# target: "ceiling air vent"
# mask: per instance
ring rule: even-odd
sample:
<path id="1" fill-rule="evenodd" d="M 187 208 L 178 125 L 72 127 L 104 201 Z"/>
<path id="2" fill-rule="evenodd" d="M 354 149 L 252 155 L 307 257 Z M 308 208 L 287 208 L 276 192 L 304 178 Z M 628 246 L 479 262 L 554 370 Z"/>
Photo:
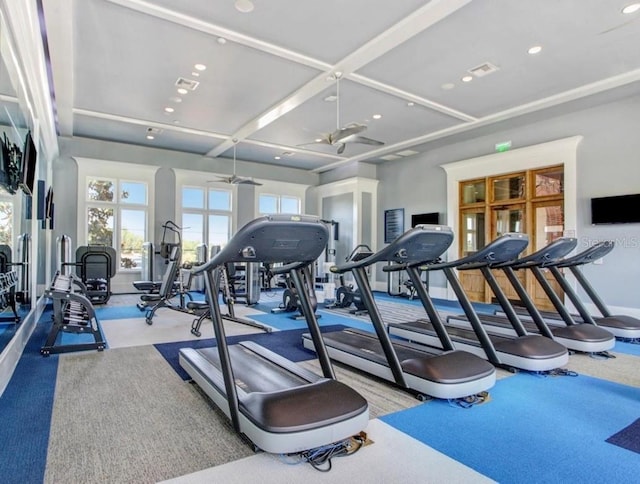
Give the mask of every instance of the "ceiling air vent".
<path id="1" fill-rule="evenodd" d="M 175 84 L 177 88 L 183 88 L 188 90 L 193 91 L 198 87 L 199 83 L 200 82 L 192 80 L 180 77 L 181 78 L 178 78 Z"/>
<path id="2" fill-rule="evenodd" d="M 470 71 L 467 71 L 477 77 L 482 77 L 495 72 L 500 68 L 490 63 L 487 62 L 468 70 Z"/>

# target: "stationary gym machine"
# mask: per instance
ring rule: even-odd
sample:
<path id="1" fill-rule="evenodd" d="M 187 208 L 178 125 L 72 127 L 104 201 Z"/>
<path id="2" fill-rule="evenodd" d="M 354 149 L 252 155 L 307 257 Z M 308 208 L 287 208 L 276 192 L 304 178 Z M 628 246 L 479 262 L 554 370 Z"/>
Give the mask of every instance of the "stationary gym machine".
<path id="1" fill-rule="evenodd" d="M 346 283 L 343 274 L 340 274 L 340 286 L 336 292 L 336 299 L 333 305 L 328 306 L 328 308 L 341 308 L 345 309 L 350 308 L 352 305 L 356 308 L 349 311 L 349 312 L 356 315 L 363 314 L 367 312 L 366 306 L 362 300 L 360 291 L 351 284 Z M 369 246 L 365 244 L 358 244 L 346 258 L 344 262 L 354 262 L 362 260 L 374 254 Z"/>

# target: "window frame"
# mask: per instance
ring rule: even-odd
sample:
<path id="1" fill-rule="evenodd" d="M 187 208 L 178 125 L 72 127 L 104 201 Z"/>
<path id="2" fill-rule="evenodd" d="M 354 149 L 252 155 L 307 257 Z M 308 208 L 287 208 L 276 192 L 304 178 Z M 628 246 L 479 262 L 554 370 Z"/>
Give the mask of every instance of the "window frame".
<path id="1" fill-rule="evenodd" d="M 155 196 L 154 191 L 155 173 L 160 168 L 156 166 L 77 157 L 73 159 L 78 163 L 78 213 L 77 246 L 88 245 L 89 237 L 87 220 L 90 207 L 103 208 L 112 208 L 114 212 L 113 242 L 112 246 L 116 252 L 117 261 L 116 268 L 116 274 L 133 274 L 141 272 L 141 267 L 121 268 L 122 210 L 141 210 L 145 212 L 144 241 L 153 240 L 154 228 L 153 224 Z M 90 200 L 88 188 L 90 180 L 105 180 L 114 182 L 114 201 L 108 201 Z M 146 204 L 121 202 L 121 183 L 139 183 L 146 186 Z M 125 177 L 118 176 L 123 173 L 127 173 Z"/>
<path id="2" fill-rule="evenodd" d="M 231 237 L 236 229 L 237 213 L 236 209 L 237 191 L 237 186 L 215 181 L 203 183 L 202 181 L 212 177 L 211 173 L 174 169 L 176 176 L 176 199 L 177 199 L 175 216 L 181 226 L 184 214 L 196 214 L 202 216 L 202 228 L 201 241 L 207 245 L 207 249 L 210 253 L 211 245 L 211 241 L 209 240 L 211 233 L 209 223 L 211 215 L 226 216 L 229 221 L 227 242 Z M 203 208 L 183 207 L 183 191 L 185 188 L 203 190 Z M 224 191 L 229 194 L 229 210 L 213 209 L 209 209 L 210 197 L 210 191 Z M 183 249 L 183 258 L 186 253 Z"/>

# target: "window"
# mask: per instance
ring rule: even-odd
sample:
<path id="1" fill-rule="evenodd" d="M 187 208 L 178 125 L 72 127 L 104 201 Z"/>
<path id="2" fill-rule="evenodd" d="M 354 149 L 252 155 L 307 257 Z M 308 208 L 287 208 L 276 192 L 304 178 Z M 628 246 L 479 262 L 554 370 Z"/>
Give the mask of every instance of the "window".
<path id="1" fill-rule="evenodd" d="M 209 247 L 217 245 L 224 246 L 230 238 L 232 227 L 232 191 L 220 188 L 208 188 L 188 186 L 182 186 L 182 219 L 181 224 L 182 228 L 183 262 L 198 262 L 199 256 L 197 249 L 199 245 L 205 244 Z M 206 259 L 208 254 L 203 254 Z"/>
<path id="2" fill-rule="evenodd" d="M 284 213 L 301 214 L 301 199 L 298 197 L 284 195 L 260 194 L 259 197 L 259 211 L 260 215 L 264 215 L 280 213 Z"/>
<path id="3" fill-rule="evenodd" d="M 0 196 L 0 245 L 8 245 L 9 247 L 13 247 L 13 225 L 14 211 L 13 202 L 11 197 Z"/>
<path id="4" fill-rule="evenodd" d="M 121 270 L 139 269 L 142 261 L 142 246 L 147 237 L 148 199 L 148 191 L 146 182 L 89 176 L 86 183 L 86 222 L 87 226 L 86 239 L 89 245 L 104 245 L 115 248 L 120 262 L 119 266 Z"/>

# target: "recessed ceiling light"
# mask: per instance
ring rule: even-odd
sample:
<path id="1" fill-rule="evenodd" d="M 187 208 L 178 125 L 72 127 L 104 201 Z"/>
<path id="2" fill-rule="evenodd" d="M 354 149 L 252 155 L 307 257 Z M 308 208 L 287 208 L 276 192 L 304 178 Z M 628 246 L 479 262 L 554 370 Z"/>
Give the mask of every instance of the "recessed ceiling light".
<path id="1" fill-rule="evenodd" d="M 203 71 L 207 69 L 206 65 L 202 64 L 195 64 L 194 67 L 197 71 Z"/>
<path id="2" fill-rule="evenodd" d="M 415 106 L 415 103 L 410 101 L 409 103 L 408 101 L 406 105 L 409 107 L 411 107 Z"/>
<path id="3" fill-rule="evenodd" d="M 534 55 L 540 53 L 542 49 L 542 47 L 538 45 L 537 45 L 529 48 L 528 51 L 529 54 Z"/>
<path id="4" fill-rule="evenodd" d="M 623 8 L 622 11 L 623 14 L 629 14 L 634 13 L 640 10 L 640 3 L 633 3 Z"/>
<path id="5" fill-rule="evenodd" d="M 450 90 L 454 88 L 456 84 L 452 83 L 445 83 L 441 85 L 441 89 L 446 90 Z M 470 77 L 472 76 L 468 76 L 466 77 Z M 464 81 L 467 82 L 469 81 Z"/>
<path id="6" fill-rule="evenodd" d="M 236 0 L 235 3 L 235 8 L 240 12 L 244 13 L 248 13 L 254 10 L 254 5 L 252 1 L 250 0 Z"/>
<path id="7" fill-rule="evenodd" d="M 188 93 L 188 90 L 183 88 L 179 88 L 178 90 L 177 88 L 177 92 L 182 95 L 184 95 Z"/>
<path id="8" fill-rule="evenodd" d="M 145 137 L 149 140 L 153 140 L 155 137 L 152 135 L 148 135 Z"/>
<path id="9" fill-rule="evenodd" d="M 380 114 L 374 114 L 372 117 L 373 119 L 378 120 L 382 118 L 382 115 Z"/>
<path id="10" fill-rule="evenodd" d="M 332 94 L 324 98 L 324 101 L 329 102 L 335 102 L 337 100 L 337 96 Z"/>
<path id="11" fill-rule="evenodd" d="M 174 108 L 170 107 L 165 107 L 164 110 L 166 113 L 170 113 L 174 112 Z"/>
<path id="12" fill-rule="evenodd" d="M 225 43 L 227 42 L 226 38 L 220 37 L 217 38 L 217 43 L 221 45 L 227 44 Z"/>
<path id="13" fill-rule="evenodd" d="M 194 71 L 190 74 L 195 77 L 199 77 L 200 75 L 200 73 Z"/>
<path id="14" fill-rule="evenodd" d="M 282 158 L 279 156 L 274 156 L 274 159 L 279 160 Z"/>
<path id="15" fill-rule="evenodd" d="M 461 78 L 462 82 L 463 82 L 467 83 L 472 81 L 473 80 L 473 76 L 465 76 Z"/>
<path id="16" fill-rule="evenodd" d="M 317 143 L 319 143 L 323 141 L 323 139 L 321 138 L 316 138 L 314 141 Z"/>
<path id="17" fill-rule="evenodd" d="M 178 97 L 171 97 L 170 100 L 171 101 L 175 103 L 180 103 L 182 102 L 182 98 Z"/>

